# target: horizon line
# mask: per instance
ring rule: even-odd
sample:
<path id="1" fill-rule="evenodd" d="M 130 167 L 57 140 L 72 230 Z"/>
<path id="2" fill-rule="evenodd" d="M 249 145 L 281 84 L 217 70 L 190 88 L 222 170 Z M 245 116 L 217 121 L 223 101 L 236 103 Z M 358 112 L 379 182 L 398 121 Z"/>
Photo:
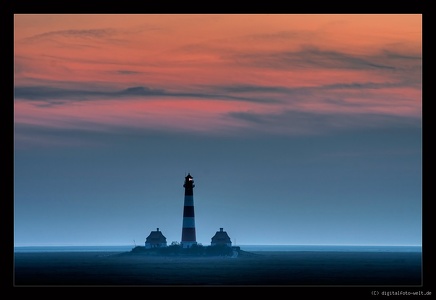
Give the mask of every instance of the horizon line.
<path id="1" fill-rule="evenodd" d="M 422 244 L 240 244 L 231 246 L 356 246 L 363 246 L 394 247 L 399 246 L 418 247 L 422 247 Z M 135 247 L 139 245 L 119 244 L 84 244 L 80 245 L 76 244 L 52 244 L 48 245 L 36 244 L 29 244 L 27 245 L 14 245 L 13 248 L 24 247 L 131 247 Z M 207 246 L 201 243 L 197 243 L 203 246 Z"/>

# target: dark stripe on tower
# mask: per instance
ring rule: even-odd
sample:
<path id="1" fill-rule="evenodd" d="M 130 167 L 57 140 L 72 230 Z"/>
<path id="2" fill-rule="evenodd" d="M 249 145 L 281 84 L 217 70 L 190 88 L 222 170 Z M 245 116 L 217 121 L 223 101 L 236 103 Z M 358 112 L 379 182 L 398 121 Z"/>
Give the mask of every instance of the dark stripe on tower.
<path id="1" fill-rule="evenodd" d="M 194 217 L 194 206 L 184 206 L 183 217 Z"/>
<path id="2" fill-rule="evenodd" d="M 193 187 L 191 186 L 187 186 L 186 184 L 185 189 L 185 196 L 192 196 L 193 194 Z"/>
<path id="3" fill-rule="evenodd" d="M 196 241 L 196 235 L 195 228 L 184 228 L 182 232 L 182 241 Z"/>

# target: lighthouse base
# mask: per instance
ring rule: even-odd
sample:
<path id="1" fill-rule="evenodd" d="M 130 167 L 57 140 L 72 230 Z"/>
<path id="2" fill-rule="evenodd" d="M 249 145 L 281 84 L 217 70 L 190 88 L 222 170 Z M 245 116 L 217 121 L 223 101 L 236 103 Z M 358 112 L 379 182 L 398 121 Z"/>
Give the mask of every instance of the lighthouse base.
<path id="1" fill-rule="evenodd" d="M 253 255 L 257 255 L 242 250 L 238 247 L 234 246 L 230 247 L 226 245 L 207 246 L 203 246 L 200 244 L 194 245 L 193 243 L 192 247 L 183 248 L 180 244 L 175 245 L 171 245 L 166 247 L 154 248 L 146 248 L 143 246 L 137 246 L 130 251 L 123 254 L 133 254 L 152 256 L 169 256 L 192 257 L 224 257 L 237 258 L 241 256 Z"/>
<path id="2" fill-rule="evenodd" d="M 183 247 L 181 248 L 190 248 L 194 245 L 197 245 L 197 242 L 196 241 L 190 242 L 184 241 L 179 244 Z"/>

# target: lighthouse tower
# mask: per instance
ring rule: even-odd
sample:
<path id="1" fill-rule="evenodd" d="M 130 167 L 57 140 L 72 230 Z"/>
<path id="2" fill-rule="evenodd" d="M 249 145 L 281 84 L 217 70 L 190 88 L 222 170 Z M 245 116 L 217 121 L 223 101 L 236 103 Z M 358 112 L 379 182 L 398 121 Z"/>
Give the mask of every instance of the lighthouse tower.
<path id="1" fill-rule="evenodd" d="M 195 221 L 194 211 L 193 188 L 195 187 L 193 177 L 189 174 L 185 177 L 185 181 L 183 186 L 185 189 L 184 203 L 183 216 L 183 220 L 182 237 L 181 244 L 183 248 L 188 248 L 192 246 L 197 244 L 196 240 Z"/>

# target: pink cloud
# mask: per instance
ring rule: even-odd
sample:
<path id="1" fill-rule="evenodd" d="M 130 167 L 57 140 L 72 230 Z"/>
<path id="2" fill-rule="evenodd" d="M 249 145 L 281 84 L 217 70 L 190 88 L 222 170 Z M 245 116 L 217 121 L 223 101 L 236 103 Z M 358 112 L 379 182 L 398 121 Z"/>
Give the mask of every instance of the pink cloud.
<path id="1" fill-rule="evenodd" d="M 19 15 L 15 23 L 15 85 L 105 91 L 113 92 L 140 86 L 165 91 L 165 95 L 117 99 L 87 99 L 81 102 L 63 98 L 60 105 L 48 105 L 47 101 L 33 102 L 15 99 L 15 123 L 39 126 L 104 130 L 109 127 L 162 128 L 171 130 L 225 132 L 257 125 L 246 120 L 228 117 L 234 113 L 247 113 L 259 116 L 279 116 L 288 111 L 312 114 L 381 114 L 390 116 L 420 118 L 422 106 L 420 85 L 421 17 L 417 15 L 226 15 L 206 16 L 172 15 L 96 16 L 55 16 L 48 21 L 42 16 Z M 246 92 L 230 91 L 226 87 L 248 86 Z M 236 101 L 234 97 L 245 97 L 247 101 Z"/>

